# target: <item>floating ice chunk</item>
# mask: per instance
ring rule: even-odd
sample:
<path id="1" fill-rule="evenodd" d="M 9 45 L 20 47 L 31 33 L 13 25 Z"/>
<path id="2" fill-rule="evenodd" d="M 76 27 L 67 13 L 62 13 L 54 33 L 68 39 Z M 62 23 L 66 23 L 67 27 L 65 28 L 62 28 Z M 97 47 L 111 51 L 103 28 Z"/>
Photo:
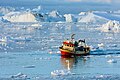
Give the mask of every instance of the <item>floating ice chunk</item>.
<path id="1" fill-rule="evenodd" d="M 117 47 L 117 44 L 112 44 L 114 45 L 110 45 L 109 47 Z"/>
<path id="2" fill-rule="evenodd" d="M 16 42 L 25 41 L 30 41 L 32 40 L 28 37 L 21 36 L 19 37 L 14 37 L 16 38 L 11 37 L 10 39 Z"/>
<path id="3" fill-rule="evenodd" d="M 26 75 L 22 73 L 19 73 L 15 75 L 10 76 L 12 77 L 10 78 L 17 79 L 28 79 L 27 75 Z"/>
<path id="4" fill-rule="evenodd" d="M 39 58 L 35 58 L 35 60 L 51 60 L 51 58 L 47 57 L 43 58 L 43 57 Z"/>
<path id="5" fill-rule="evenodd" d="M 111 59 L 106 62 L 110 63 L 117 63 L 117 61 L 113 59 Z"/>
<path id="6" fill-rule="evenodd" d="M 26 65 L 28 66 L 23 66 L 23 68 L 35 68 L 35 65 Z"/>
<path id="7" fill-rule="evenodd" d="M 44 58 L 44 60 L 51 60 L 51 58 L 46 58 L 48 57 Z"/>
<path id="8" fill-rule="evenodd" d="M 117 21 L 108 21 L 107 23 L 102 25 L 102 27 L 100 27 L 100 30 L 104 32 L 111 32 L 109 31 L 115 32 L 119 32 L 120 30 L 120 23 Z"/>
<path id="9" fill-rule="evenodd" d="M 96 78 L 103 78 L 105 76 L 103 75 L 98 75 L 100 76 L 96 76 Z"/>
<path id="10" fill-rule="evenodd" d="M 0 42 L 7 42 L 7 37 L 2 37 L 0 40 Z"/>
<path id="11" fill-rule="evenodd" d="M 104 45 L 105 44 L 102 43 L 98 44 L 98 47 L 104 47 Z"/>
<path id="12" fill-rule="evenodd" d="M 92 51 L 96 51 L 103 50 L 102 47 L 96 47 L 90 46 L 91 50 Z"/>
<path id="13" fill-rule="evenodd" d="M 54 76 L 62 76 L 74 74 L 72 73 L 68 70 L 53 70 L 55 71 L 51 72 L 51 75 Z"/>
<path id="14" fill-rule="evenodd" d="M 86 57 L 84 57 L 83 60 L 86 61 L 89 59 Z"/>
<path id="15" fill-rule="evenodd" d="M 62 52 L 58 51 L 55 53 L 59 53 L 58 54 Z"/>
<path id="16" fill-rule="evenodd" d="M 53 54 L 53 52 L 51 51 L 49 51 L 49 54 Z"/>
<path id="17" fill-rule="evenodd" d="M 38 23 L 30 25 L 36 29 L 39 29 L 43 26 L 41 24 Z"/>
<path id="18" fill-rule="evenodd" d="M 109 55 L 104 56 L 107 58 L 111 58 L 113 56 Z"/>

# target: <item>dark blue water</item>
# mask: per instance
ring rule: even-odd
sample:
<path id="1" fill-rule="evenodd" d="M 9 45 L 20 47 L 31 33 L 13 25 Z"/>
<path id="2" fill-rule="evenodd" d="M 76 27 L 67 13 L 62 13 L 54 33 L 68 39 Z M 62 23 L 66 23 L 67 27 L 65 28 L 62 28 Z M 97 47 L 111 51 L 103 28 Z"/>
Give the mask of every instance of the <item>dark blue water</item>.
<path id="1" fill-rule="evenodd" d="M 11 23 L 13 24 L 7 24 L 1 25 L 0 32 L 1 38 L 7 37 L 7 41 L 3 42 L 0 42 L 0 79 L 7 80 L 24 80 L 28 79 L 33 80 L 89 80 L 119 80 L 120 78 L 120 68 L 119 70 L 120 64 L 120 36 L 119 38 L 120 33 L 116 33 L 108 32 L 109 33 L 102 32 L 94 28 L 99 27 L 101 27 L 100 26 L 77 23 L 39 23 L 43 25 L 37 29 L 34 29 L 36 28 L 29 26 L 32 24 L 30 23 L 21 24 L 15 23 Z M 70 38 L 70 35 L 74 33 L 75 35 L 76 33 L 75 39 L 86 39 L 87 44 L 93 47 L 91 51 L 90 55 L 81 57 L 67 58 L 60 57 L 59 46 L 61 46 L 62 41 L 66 39 L 66 38 Z M 58 71 L 62 70 L 65 74 L 63 75 L 59 75 L 55 76 L 51 75 L 51 72 Z M 27 78 L 21 77 L 20 76 L 14 77 L 19 74 L 20 73 L 27 75 Z M 100 44 L 101 43 L 105 44 L 104 45 L 104 46 L 98 48 L 98 44 Z M 70 71 L 70 74 L 68 74 L 64 71 Z M 114 60 L 113 62 L 109 62 L 110 60 Z"/>

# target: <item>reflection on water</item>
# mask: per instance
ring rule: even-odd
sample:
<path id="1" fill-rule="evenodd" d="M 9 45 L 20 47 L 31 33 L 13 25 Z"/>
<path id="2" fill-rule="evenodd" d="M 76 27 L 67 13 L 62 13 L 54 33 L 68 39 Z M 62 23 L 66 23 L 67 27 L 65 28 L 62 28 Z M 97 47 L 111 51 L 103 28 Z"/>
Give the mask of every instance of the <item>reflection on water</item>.
<path id="1" fill-rule="evenodd" d="M 77 59 L 73 58 L 69 58 L 61 57 L 61 63 L 64 67 L 66 69 L 70 70 L 76 62 L 75 60 Z"/>
<path id="2" fill-rule="evenodd" d="M 78 65 L 77 64 L 81 63 L 82 64 L 84 65 L 88 59 L 89 57 L 88 56 L 76 57 L 78 56 L 74 57 L 65 57 L 61 56 L 61 63 L 65 69 L 70 70 L 74 67 Z M 81 66 L 82 68 L 82 65 Z"/>

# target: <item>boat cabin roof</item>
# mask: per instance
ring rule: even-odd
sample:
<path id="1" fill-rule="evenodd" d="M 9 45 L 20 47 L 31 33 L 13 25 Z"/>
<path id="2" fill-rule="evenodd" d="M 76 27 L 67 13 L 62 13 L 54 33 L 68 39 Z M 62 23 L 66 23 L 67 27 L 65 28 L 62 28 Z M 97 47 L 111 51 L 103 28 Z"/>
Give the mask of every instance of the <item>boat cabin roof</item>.
<path id="1" fill-rule="evenodd" d="M 70 42 L 64 41 L 63 44 L 65 45 L 69 45 L 74 46 L 74 44 Z"/>

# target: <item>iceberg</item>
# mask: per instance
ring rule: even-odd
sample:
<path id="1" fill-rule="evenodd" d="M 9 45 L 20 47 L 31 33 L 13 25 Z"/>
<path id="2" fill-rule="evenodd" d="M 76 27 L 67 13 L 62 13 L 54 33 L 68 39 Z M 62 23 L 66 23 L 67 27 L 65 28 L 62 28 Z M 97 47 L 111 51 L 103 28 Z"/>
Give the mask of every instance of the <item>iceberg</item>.
<path id="1" fill-rule="evenodd" d="M 82 13 L 78 14 L 80 15 L 78 18 L 78 22 L 89 23 L 100 23 L 108 21 L 109 20 L 105 18 L 94 14 L 94 12 L 85 12 L 87 13 Z M 81 17 L 81 15 L 82 15 L 82 16 Z"/>
<path id="2" fill-rule="evenodd" d="M 109 21 L 105 24 L 102 25 L 102 27 L 100 27 L 100 30 L 104 32 L 119 32 L 120 30 L 120 23 L 119 22 L 114 20 L 115 21 L 110 21 L 112 20 Z"/>
<path id="3" fill-rule="evenodd" d="M 5 19 L 2 18 L 4 17 L 0 17 L 0 23 L 9 23 L 9 21 Z"/>
<path id="4" fill-rule="evenodd" d="M 45 21 L 48 22 L 55 22 L 64 21 L 64 17 L 63 16 L 59 14 L 60 13 L 56 11 L 52 11 L 50 12 L 45 14 Z"/>
<path id="5" fill-rule="evenodd" d="M 73 16 L 70 14 L 66 14 L 64 15 L 66 22 L 73 22 Z"/>
<path id="6" fill-rule="evenodd" d="M 5 19 L 11 22 L 37 22 L 37 21 L 34 15 L 30 12 L 11 12 L 9 13 L 4 16 L 3 15 L 3 19 Z"/>
<path id="7" fill-rule="evenodd" d="M 88 13 L 84 12 L 80 12 L 79 15 L 82 16 L 86 15 Z"/>
<path id="8" fill-rule="evenodd" d="M 0 7 L 0 16 L 2 16 L 10 12 L 15 11 L 15 8 L 9 7 Z"/>

